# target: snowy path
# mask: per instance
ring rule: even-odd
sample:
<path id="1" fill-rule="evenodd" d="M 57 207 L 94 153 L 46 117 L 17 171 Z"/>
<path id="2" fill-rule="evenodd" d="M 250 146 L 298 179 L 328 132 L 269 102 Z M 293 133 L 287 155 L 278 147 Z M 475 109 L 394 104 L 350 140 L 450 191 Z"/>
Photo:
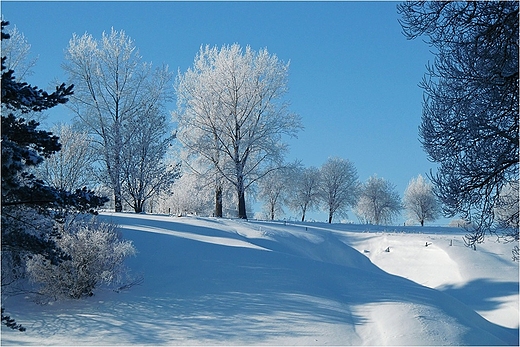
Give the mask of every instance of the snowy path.
<path id="1" fill-rule="evenodd" d="M 144 283 L 119 294 L 105 290 L 86 300 L 61 302 L 45 306 L 37 306 L 28 300 L 16 301 L 14 297 L 7 305 L 10 313 L 29 329 L 23 334 L 2 329 L 2 344 L 73 345 L 191 345 L 195 344 L 330 345 L 512 345 L 518 344 L 518 304 L 515 318 L 509 304 L 518 300 L 518 272 L 510 279 L 504 277 L 518 270 L 518 264 L 497 261 L 505 274 L 499 274 L 489 266 L 471 275 L 472 265 L 460 266 L 475 256 L 476 263 L 489 262 L 497 255 L 493 245 L 481 252 L 459 250 L 454 255 L 439 243 L 447 237 L 443 234 L 419 235 L 412 233 L 359 232 L 347 226 L 322 224 L 294 225 L 260 222 L 122 214 L 103 215 L 119 224 L 125 238 L 132 240 L 140 253 L 127 263 L 133 271 L 144 275 Z M 500 292 L 469 303 L 457 298 L 466 295 L 477 298 L 479 291 L 472 288 L 479 285 L 488 290 L 502 288 Z M 496 310 L 495 325 L 475 312 L 478 308 L 492 316 Z M 433 245 L 412 246 L 429 236 Z M 389 245 L 391 252 L 383 252 Z"/>

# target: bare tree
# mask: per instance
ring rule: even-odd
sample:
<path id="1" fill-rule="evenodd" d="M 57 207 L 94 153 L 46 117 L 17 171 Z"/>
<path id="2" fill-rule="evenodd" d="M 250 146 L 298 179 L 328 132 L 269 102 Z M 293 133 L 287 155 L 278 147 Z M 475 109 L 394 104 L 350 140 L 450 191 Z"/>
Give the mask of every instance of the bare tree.
<path id="1" fill-rule="evenodd" d="M 429 44 L 434 47 L 435 61 L 428 69 L 421 86 L 425 93 L 420 134 L 423 146 L 432 161 L 440 163 L 439 169 L 431 178 L 436 188 L 436 194 L 442 202 L 444 214 L 448 217 L 460 215 L 475 227 L 466 237 L 468 245 L 472 246 L 483 241 L 487 232 L 501 234 L 500 223 L 496 223 L 495 208 L 499 202 L 501 189 L 510 182 L 518 181 L 519 147 L 519 58 L 518 43 L 519 21 L 519 1 L 429 1 L 425 2 L 407 2 L 399 5 L 398 9 L 402 16 L 401 22 L 405 36 L 410 39 L 426 35 Z M 518 241 L 518 228 L 513 239 Z"/>
<path id="2" fill-rule="evenodd" d="M 293 171 L 294 173 L 294 168 L 291 167 L 287 168 L 282 168 L 271 172 L 262 179 L 259 183 L 259 192 L 258 196 L 260 200 L 265 201 L 263 206 L 271 220 L 275 219 L 276 214 L 284 214 L 283 207 L 287 201 L 289 193 L 289 189 L 291 189 L 291 179 L 294 178 Z"/>
<path id="3" fill-rule="evenodd" d="M 38 58 L 31 55 L 31 45 L 27 40 L 24 34 L 18 30 L 16 26 L 12 28 L 6 28 L 5 30 L 9 36 L 9 40 L 3 40 L 1 46 L 2 56 L 5 58 L 3 63 L 7 71 L 11 70 L 16 71 L 16 81 L 21 82 L 26 78 L 34 74 L 32 69 L 36 64 Z M 28 120 L 33 120 L 40 122 L 45 118 L 45 114 L 42 112 L 37 112 L 30 110 L 18 110 L 6 109 L 4 104 L 2 104 L 2 114 L 12 113 L 18 117 L 22 117 Z"/>
<path id="4" fill-rule="evenodd" d="M 402 208 L 400 198 L 398 194 L 395 190 L 395 186 L 387 181 L 374 175 L 369 178 L 366 183 L 364 183 L 361 189 L 361 194 L 358 202 L 356 206 L 356 214 L 366 223 L 378 225 L 383 224 L 390 224 L 393 220 L 400 212 Z"/>
<path id="5" fill-rule="evenodd" d="M 94 177 L 92 170 L 95 154 L 90 144 L 91 140 L 86 132 L 75 131 L 71 125 L 65 124 L 55 126 L 51 131 L 57 135 L 62 146 L 60 151 L 51 156 L 35 169 L 46 184 L 57 189 L 72 191 L 86 186 L 92 188 Z"/>
<path id="6" fill-rule="evenodd" d="M 319 193 L 323 208 L 328 212 L 328 223 L 332 222 L 334 214 L 346 215 L 346 211 L 356 203 L 359 191 L 359 184 L 357 171 L 353 164 L 347 160 L 339 158 L 330 158 L 323 165 L 320 170 L 321 179 Z"/>
<path id="7" fill-rule="evenodd" d="M 17 73 L 17 82 L 33 74 L 32 68 L 36 65 L 37 59 L 32 57 L 30 53 L 31 47 L 23 33 L 19 31 L 15 25 L 12 29 L 6 29 L 7 33 L 10 35 L 10 39 L 2 43 L 2 56 L 6 57 L 5 66 L 7 70 L 15 70 Z"/>
<path id="8" fill-rule="evenodd" d="M 423 227 L 425 221 L 433 221 L 437 219 L 441 212 L 441 207 L 434 193 L 433 185 L 425 180 L 422 175 L 418 175 L 418 177 L 411 180 L 405 191 L 403 200 L 404 206 L 408 212 L 410 218 L 418 221 Z"/>
<path id="9" fill-rule="evenodd" d="M 291 186 L 292 190 L 289 195 L 288 203 L 290 208 L 299 212 L 302 214 L 301 221 L 304 222 L 307 211 L 315 207 L 319 203 L 320 171 L 317 167 L 310 167 L 308 168 L 304 168 L 296 169 L 294 177 L 293 177 Z"/>
<path id="10" fill-rule="evenodd" d="M 248 187 L 271 171 L 280 166 L 287 147 L 282 141 L 282 135 L 294 136 L 301 127 L 300 118 L 288 112 L 287 103 L 283 98 L 287 89 L 287 77 L 288 65 L 283 63 L 265 49 L 255 52 L 249 46 L 244 50 L 237 44 L 220 48 L 202 47 L 195 59 L 193 67 L 177 77 L 176 86 L 178 101 L 178 110 L 174 115 L 178 123 L 178 138 L 187 149 L 206 159 L 218 172 L 216 188 L 218 197 L 218 179 L 221 177 L 231 183 L 236 189 L 238 204 L 238 218 L 247 218 L 245 192 Z"/>
<path id="11" fill-rule="evenodd" d="M 165 115 L 160 113 L 161 112 L 153 107 L 148 112 L 142 115 L 144 119 L 153 119 L 153 122 L 144 121 L 140 118 L 128 123 L 128 127 L 132 136 L 128 139 L 128 143 L 122 150 L 122 169 L 123 173 L 124 191 L 123 198 L 134 210 L 134 212 L 139 213 L 144 212 L 144 206 L 146 202 L 163 190 L 169 188 L 179 176 L 179 164 L 173 163 L 168 163 L 166 156 L 166 152 L 174 137 L 173 135 L 167 135 L 168 123 Z"/>
<path id="12" fill-rule="evenodd" d="M 166 67 L 153 69 L 151 64 L 144 63 L 132 40 L 123 32 L 112 29 L 110 33 L 103 33 L 100 41 L 95 40 L 91 35 L 86 33 L 81 36 L 73 35 L 66 53 L 66 62 L 63 66 L 75 88 L 75 93 L 71 99 L 70 106 L 91 134 L 97 147 L 104 165 L 114 197 L 115 212 L 122 211 L 124 168 L 124 151 L 138 150 L 134 136 L 141 138 L 146 129 L 140 129 L 139 125 L 146 128 L 149 124 L 164 124 L 163 104 L 168 98 L 169 84 L 172 76 Z M 138 159 L 158 160 L 150 157 Z M 132 185 L 134 181 L 127 181 L 127 184 Z M 169 129 L 163 128 L 165 134 Z"/>

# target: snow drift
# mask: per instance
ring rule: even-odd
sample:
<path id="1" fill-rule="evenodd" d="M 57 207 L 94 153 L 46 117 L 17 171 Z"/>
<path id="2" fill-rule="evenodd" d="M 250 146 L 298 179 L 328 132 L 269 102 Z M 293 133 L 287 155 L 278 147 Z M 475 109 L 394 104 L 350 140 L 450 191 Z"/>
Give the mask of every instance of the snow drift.
<path id="1" fill-rule="evenodd" d="M 126 239 L 132 240 L 139 253 L 127 263 L 134 273 L 144 275 L 143 283 L 118 293 L 104 289 L 88 300 L 56 302 L 52 305 L 38 306 L 28 299 L 12 298 L 5 303 L 11 315 L 27 328 L 26 334 L 2 328 L 2 344 L 77 345 L 188 345 L 199 344 L 328 345 L 518 345 L 518 264 L 508 261 L 510 246 L 491 243 L 477 252 L 461 246 L 460 235 L 453 235 L 453 229 L 404 229 L 398 232 L 375 227 L 312 223 L 275 223 L 205 218 L 123 214 L 102 214 L 103 219 L 117 223 Z M 449 246 L 448 240 L 458 239 L 454 246 Z M 486 268 L 487 263 L 499 268 Z"/>

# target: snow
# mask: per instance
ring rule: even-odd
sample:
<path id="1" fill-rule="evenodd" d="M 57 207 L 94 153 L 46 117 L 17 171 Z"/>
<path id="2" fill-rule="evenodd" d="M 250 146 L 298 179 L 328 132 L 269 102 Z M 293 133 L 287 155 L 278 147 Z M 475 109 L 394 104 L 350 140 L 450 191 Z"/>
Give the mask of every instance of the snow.
<path id="1" fill-rule="evenodd" d="M 28 330 L 23 333 L 2 327 L 1 344 L 64 345 L 399 345 L 518 345 L 519 311 L 518 264 L 511 261 L 511 244 L 501 244 L 490 238 L 475 251 L 464 246 L 460 229 L 433 227 L 381 227 L 341 224 L 268 222 L 118 213 L 103 213 L 100 218 L 117 223 L 125 238 L 133 241 L 139 254 L 126 262 L 134 273 L 144 276 L 144 282 L 118 293 L 100 288 L 92 298 L 57 302 L 47 305 L 37 305 L 28 297 L 11 297 L 4 304 L 11 315 Z"/>

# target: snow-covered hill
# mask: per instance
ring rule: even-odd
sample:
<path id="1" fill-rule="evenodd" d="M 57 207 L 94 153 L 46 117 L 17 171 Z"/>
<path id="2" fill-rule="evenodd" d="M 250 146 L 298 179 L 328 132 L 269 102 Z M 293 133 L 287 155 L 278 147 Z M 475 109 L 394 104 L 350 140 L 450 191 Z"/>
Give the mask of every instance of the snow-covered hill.
<path id="1" fill-rule="evenodd" d="M 10 313 L 27 328 L 25 334 L 2 327 L 1 344 L 74 345 L 233 345 L 480 345 L 518 345 L 519 312 L 518 307 L 518 265 L 510 260 L 511 245 L 499 244 L 490 239 L 475 251 L 464 247 L 461 237 L 464 233 L 455 229 L 408 227 L 385 228 L 353 225 L 310 223 L 276 223 L 204 218 L 123 214 L 103 214 L 102 218 L 119 224 L 125 238 L 133 241 L 139 253 L 127 263 L 133 272 L 144 276 L 143 283 L 118 293 L 103 289 L 87 300 L 59 302 L 40 307 L 28 299 L 13 297 L 6 304 Z"/>

